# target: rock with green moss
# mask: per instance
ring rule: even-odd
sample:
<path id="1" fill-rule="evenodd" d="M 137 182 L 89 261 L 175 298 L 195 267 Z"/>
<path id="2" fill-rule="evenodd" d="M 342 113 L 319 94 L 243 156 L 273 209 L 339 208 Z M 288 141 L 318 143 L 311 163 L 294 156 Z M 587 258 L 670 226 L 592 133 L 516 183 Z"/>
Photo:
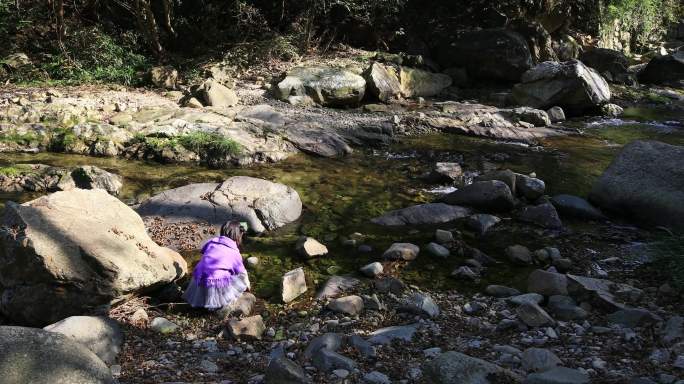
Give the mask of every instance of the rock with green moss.
<path id="1" fill-rule="evenodd" d="M 276 94 L 279 99 L 286 101 L 291 97 L 309 96 L 317 103 L 324 106 L 340 107 L 358 105 L 365 95 L 366 82 L 363 77 L 345 69 L 321 66 L 303 66 L 291 69 L 283 80 L 277 84 Z"/>
<path id="2" fill-rule="evenodd" d="M 5 192 L 49 192 L 70 190 L 75 188 L 86 189 L 103 189 L 114 195 L 118 195 L 123 185 L 123 181 L 120 176 L 106 171 L 94 166 L 81 166 L 74 168 L 68 168 L 54 167 L 41 164 L 17 164 L 17 165 L 0 168 L 0 191 Z"/>
<path id="3" fill-rule="evenodd" d="M 392 67 L 381 64 L 376 62 L 372 64 L 364 74 L 367 84 L 368 92 L 374 97 L 381 101 L 385 102 L 398 97 L 401 95 L 401 85 L 396 70 Z"/>

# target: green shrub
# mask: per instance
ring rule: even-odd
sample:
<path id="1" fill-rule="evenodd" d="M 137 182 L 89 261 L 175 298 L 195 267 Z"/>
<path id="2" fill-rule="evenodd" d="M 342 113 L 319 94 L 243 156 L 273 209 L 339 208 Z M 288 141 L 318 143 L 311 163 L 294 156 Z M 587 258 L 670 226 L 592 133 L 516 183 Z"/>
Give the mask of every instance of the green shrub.
<path id="1" fill-rule="evenodd" d="M 203 159 L 209 163 L 220 163 L 224 161 L 229 157 L 233 157 L 239 155 L 242 149 L 238 143 L 231 139 L 216 133 L 198 132 L 194 132 L 179 137 L 178 142 L 185 148 L 198 154 Z"/>
<path id="2" fill-rule="evenodd" d="M 12 132 L 0 135 L 0 142 L 9 143 L 15 143 L 21 145 L 27 145 L 34 141 L 38 140 L 39 138 L 38 136 L 31 132 L 23 134 L 15 132 Z"/>
<path id="3" fill-rule="evenodd" d="M 657 41 L 663 37 L 667 31 L 667 26 L 676 20 L 682 15 L 682 6 L 678 0 L 611 0 L 606 2 L 605 10 L 603 10 L 602 25 L 604 32 L 612 27 L 614 20 L 620 20 L 622 28 L 631 34 L 633 43 L 637 48 L 644 47 L 651 42 Z"/>
<path id="4" fill-rule="evenodd" d="M 105 83 L 117 83 L 129 85 L 138 85 L 142 80 L 139 73 L 148 69 L 150 65 L 146 56 L 136 53 L 137 39 L 135 33 L 126 33 L 116 38 L 106 34 L 97 28 L 93 27 L 74 31 L 64 39 L 64 49 L 44 55 L 44 60 L 38 67 L 47 74 L 50 79 L 72 84 L 96 82 Z"/>
<path id="5" fill-rule="evenodd" d="M 77 143 L 78 139 L 72 129 L 68 128 L 57 128 L 52 131 L 48 147 L 50 151 L 57 152 L 64 152 L 68 151 L 74 147 Z"/>

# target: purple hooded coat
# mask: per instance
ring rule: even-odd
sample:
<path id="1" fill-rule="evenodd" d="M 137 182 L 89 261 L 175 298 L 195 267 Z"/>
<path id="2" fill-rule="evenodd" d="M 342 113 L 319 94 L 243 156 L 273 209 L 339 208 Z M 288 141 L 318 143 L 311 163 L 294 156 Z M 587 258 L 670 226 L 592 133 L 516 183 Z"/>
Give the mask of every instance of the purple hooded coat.
<path id="1" fill-rule="evenodd" d="M 227 237 L 221 236 L 210 239 L 203 247 L 201 261 L 194 267 L 193 277 L 183 297 L 194 307 L 203 307 L 213 309 L 222 307 L 232 304 L 249 286 L 249 282 L 242 258 L 235 241 Z"/>

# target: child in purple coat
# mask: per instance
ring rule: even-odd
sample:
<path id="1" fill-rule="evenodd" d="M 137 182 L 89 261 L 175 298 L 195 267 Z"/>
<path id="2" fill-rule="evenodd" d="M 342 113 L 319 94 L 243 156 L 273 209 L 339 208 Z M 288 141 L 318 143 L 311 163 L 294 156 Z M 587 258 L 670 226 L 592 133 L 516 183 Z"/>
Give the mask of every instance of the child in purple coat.
<path id="1" fill-rule="evenodd" d="M 250 289 L 250 282 L 239 251 L 239 247 L 242 243 L 242 238 L 244 231 L 239 222 L 233 221 L 225 223 L 221 228 L 219 236 L 211 239 L 203 246 L 201 259 L 193 271 L 193 277 L 183 297 L 192 307 L 201 307 L 214 310 L 233 304 L 244 292 Z"/>

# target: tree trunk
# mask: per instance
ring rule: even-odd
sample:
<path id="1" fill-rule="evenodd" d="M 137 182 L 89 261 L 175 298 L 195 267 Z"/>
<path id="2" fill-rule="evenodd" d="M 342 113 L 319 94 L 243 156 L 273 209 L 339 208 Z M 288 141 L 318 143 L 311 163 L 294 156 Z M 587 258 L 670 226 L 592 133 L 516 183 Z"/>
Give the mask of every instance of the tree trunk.
<path id="1" fill-rule="evenodd" d="M 151 6 L 150 0 L 135 0 L 135 9 L 137 22 L 140 29 L 144 35 L 151 49 L 158 59 L 162 58 L 164 51 L 160 41 L 157 25 Z"/>

